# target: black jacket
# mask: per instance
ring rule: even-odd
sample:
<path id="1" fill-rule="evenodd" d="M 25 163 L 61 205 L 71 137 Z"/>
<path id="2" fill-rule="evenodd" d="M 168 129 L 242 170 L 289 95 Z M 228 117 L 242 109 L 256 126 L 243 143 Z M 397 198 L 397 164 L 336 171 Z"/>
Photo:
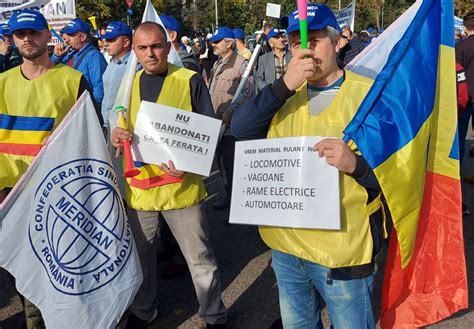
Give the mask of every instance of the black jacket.
<path id="1" fill-rule="evenodd" d="M 0 73 L 6 71 L 23 63 L 23 59 L 19 53 L 17 48 L 13 48 L 11 52 L 5 56 L 1 54 L 0 55 Z"/>

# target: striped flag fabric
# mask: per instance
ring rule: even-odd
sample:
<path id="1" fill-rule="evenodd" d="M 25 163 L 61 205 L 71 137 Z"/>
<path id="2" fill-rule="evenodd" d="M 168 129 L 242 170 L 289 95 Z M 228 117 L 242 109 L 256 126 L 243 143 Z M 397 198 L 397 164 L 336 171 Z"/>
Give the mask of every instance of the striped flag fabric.
<path id="1" fill-rule="evenodd" d="M 3 184 L 7 186 L 13 186 L 25 171 L 34 158 L 40 151 L 46 139 L 50 136 L 55 124 L 55 119 L 47 117 L 32 117 L 4 114 L 0 114 L 0 177 L 2 182 L 0 189 L 6 188 Z"/>
<path id="2" fill-rule="evenodd" d="M 418 1 L 365 50 L 346 67 L 353 72 L 370 80 L 372 85 L 354 118 L 344 131 L 346 140 L 352 140 L 373 169 L 381 187 L 393 221 L 383 286 L 381 320 L 381 328 L 413 328 L 435 323 L 462 309 L 467 308 L 468 302 L 467 284 L 462 225 L 462 202 L 459 169 L 459 153 L 457 135 L 457 118 L 453 16 L 453 3 L 449 1 L 426 0 Z"/>
<path id="3" fill-rule="evenodd" d="M 0 152 L 15 155 L 20 155 L 35 156 L 41 149 L 43 140 L 50 135 L 54 125 L 54 118 L 40 117 L 32 117 L 16 116 L 4 114 L 0 114 Z"/>

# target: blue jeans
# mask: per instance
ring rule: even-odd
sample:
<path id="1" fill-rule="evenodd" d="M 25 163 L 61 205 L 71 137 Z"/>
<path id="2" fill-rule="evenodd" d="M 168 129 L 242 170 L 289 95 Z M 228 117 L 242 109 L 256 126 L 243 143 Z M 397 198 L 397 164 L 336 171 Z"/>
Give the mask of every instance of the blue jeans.
<path id="1" fill-rule="evenodd" d="M 274 250 L 272 250 L 272 266 L 276 275 L 279 292 L 280 308 L 284 329 L 292 329 L 323 328 L 320 316 L 320 306 L 319 302 L 320 296 L 326 303 L 332 327 L 339 329 L 361 329 L 374 328 L 375 324 L 372 307 L 373 274 L 365 278 L 348 280 L 328 280 L 329 268 L 317 264 L 297 257 Z"/>

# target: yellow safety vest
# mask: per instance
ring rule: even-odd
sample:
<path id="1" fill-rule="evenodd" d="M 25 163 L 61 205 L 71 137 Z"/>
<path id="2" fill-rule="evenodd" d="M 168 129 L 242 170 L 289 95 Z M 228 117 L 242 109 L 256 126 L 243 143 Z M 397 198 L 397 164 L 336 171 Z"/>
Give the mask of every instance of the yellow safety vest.
<path id="1" fill-rule="evenodd" d="M 131 179 L 127 179 L 127 183 L 125 186 L 126 198 L 128 205 L 135 209 L 147 211 L 155 211 L 170 210 L 190 207 L 198 203 L 207 196 L 207 193 L 202 180 L 202 176 L 190 173 L 185 173 L 182 177 L 182 182 L 165 181 L 163 186 L 163 178 L 165 173 L 156 165 L 148 164 L 144 164 L 138 168 L 141 174 Z M 161 91 L 156 103 L 173 107 L 192 112 L 190 81 L 195 72 L 169 64 L 168 69 L 168 73 L 166 77 Z M 130 109 L 127 122 L 129 130 L 133 132 L 141 101 L 140 94 L 140 77 L 143 71 L 137 74 L 134 81 L 132 89 Z"/>
<path id="2" fill-rule="evenodd" d="M 369 216 L 380 208 L 380 198 L 367 206 L 368 196 L 365 188 L 359 185 L 353 177 L 340 172 L 341 231 L 283 228 L 277 227 L 260 227 L 260 234 L 265 243 L 271 248 L 286 253 L 332 268 L 346 267 L 366 264 L 372 262 L 373 243 L 370 229 Z M 344 129 L 353 117 L 371 85 L 372 81 L 346 71 L 346 78 L 334 100 L 324 111 L 315 116 L 311 116 L 308 109 L 307 96 L 307 83 L 300 87 L 278 112 L 272 120 L 267 138 L 278 138 L 294 136 L 325 136 L 342 138 Z M 350 147 L 356 152 L 354 143 Z M 356 83 L 346 83 L 351 80 Z M 285 219 L 291 222 L 291 217 Z M 358 86 L 353 88 L 348 86 Z"/>
<path id="3" fill-rule="evenodd" d="M 44 144 L 46 139 L 58 125 L 76 102 L 78 95 L 81 77 L 81 73 L 67 66 L 60 64 L 49 70 L 43 75 L 33 80 L 28 80 L 22 76 L 20 65 L 1 74 L 0 75 L 0 190 L 14 186 L 27 169 L 34 158 Z"/>

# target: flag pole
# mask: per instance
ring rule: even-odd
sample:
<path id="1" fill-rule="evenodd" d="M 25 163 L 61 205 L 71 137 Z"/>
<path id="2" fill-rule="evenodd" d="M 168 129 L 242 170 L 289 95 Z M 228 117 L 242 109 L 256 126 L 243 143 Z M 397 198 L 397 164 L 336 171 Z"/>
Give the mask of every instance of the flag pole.
<path id="1" fill-rule="evenodd" d="M 125 170 L 123 170 L 123 176 L 127 178 L 135 177 L 141 173 L 134 165 L 133 157 L 132 157 L 130 141 L 128 140 L 123 140 L 123 147 L 125 162 Z M 124 113 L 126 107 L 120 106 L 116 106 L 114 110 L 119 113 L 119 119 L 120 127 L 126 130 L 126 123 Z"/>
<path id="2" fill-rule="evenodd" d="M 244 72 L 242 76 L 239 84 L 232 100 L 231 103 L 234 103 L 242 91 L 242 90 L 247 82 L 248 78 L 254 67 L 260 51 L 261 47 L 262 47 L 260 43 L 258 43 L 255 48 L 250 59 Z"/>
<path id="3" fill-rule="evenodd" d="M 307 0 L 298 0 L 298 15 L 300 28 L 301 48 L 303 49 L 307 49 Z"/>

